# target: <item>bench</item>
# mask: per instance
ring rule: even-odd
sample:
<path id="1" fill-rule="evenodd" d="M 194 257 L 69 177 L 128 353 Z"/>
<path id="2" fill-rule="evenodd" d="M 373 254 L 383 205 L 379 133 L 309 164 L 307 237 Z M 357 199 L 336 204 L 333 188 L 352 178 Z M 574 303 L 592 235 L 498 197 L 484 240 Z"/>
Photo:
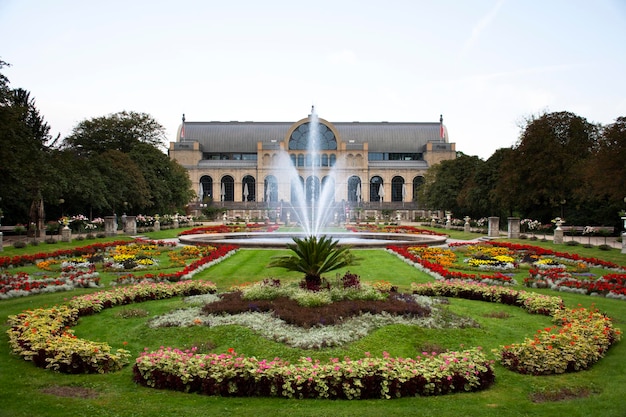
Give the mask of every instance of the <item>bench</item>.
<path id="1" fill-rule="evenodd" d="M 604 226 L 560 226 L 564 233 L 581 234 L 614 234 L 614 227 Z"/>

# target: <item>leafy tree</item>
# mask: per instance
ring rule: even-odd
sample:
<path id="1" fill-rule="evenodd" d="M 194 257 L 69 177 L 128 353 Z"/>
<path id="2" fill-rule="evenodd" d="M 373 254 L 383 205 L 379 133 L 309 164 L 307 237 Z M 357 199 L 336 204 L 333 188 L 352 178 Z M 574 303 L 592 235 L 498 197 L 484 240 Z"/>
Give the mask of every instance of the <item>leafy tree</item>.
<path id="1" fill-rule="evenodd" d="M 294 255 L 277 256 L 270 262 L 269 267 L 279 267 L 284 268 L 290 271 L 297 271 L 305 274 L 304 280 L 308 289 L 317 290 L 320 288 L 322 282 L 321 277 L 323 273 L 332 271 L 347 266 L 354 265 L 358 259 L 351 253 L 348 246 L 339 246 L 337 240 L 333 240 L 332 237 L 323 235 L 318 237 L 313 235 L 302 239 L 298 238 L 293 238 L 294 244 L 289 244 L 286 246 L 296 254 Z"/>
<path id="2" fill-rule="evenodd" d="M 98 215 L 113 213 L 113 209 L 107 198 L 108 192 L 106 179 L 98 168 L 99 164 L 91 158 L 84 155 L 80 155 L 70 149 L 55 151 L 52 156 L 53 164 L 60 173 L 53 181 L 56 186 L 53 198 L 49 198 L 51 202 L 58 202 L 51 212 L 58 217 L 70 214 L 86 214 L 92 218 L 94 211 Z M 59 203 L 63 199 L 63 204 Z"/>
<path id="3" fill-rule="evenodd" d="M 148 184 L 145 180 L 139 167 L 130 157 L 129 155 L 117 150 L 108 150 L 97 157 L 91 158 L 91 163 L 95 165 L 104 182 L 107 191 L 105 196 L 108 208 L 115 212 L 140 212 L 144 209 L 150 206 L 150 192 Z"/>
<path id="4" fill-rule="evenodd" d="M 30 221 L 31 207 L 35 201 L 39 205 L 43 197 L 49 194 L 47 178 L 53 175 L 55 169 L 50 163 L 49 153 L 51 144 L 54 142 L 49 134 L 50 128 L 36 107 L 35 101 L 25 89 L 10 89 L 7 77 L 0 74 L 0 198 L 6 222 L 13 223 Z M 4 61 L 0 61 L 0 69 L 7 65 Z"/>
<path id="5" fill-rule="evenodd" d="M 80 122 L 64 143 L 64 150 L 73 152 L 76 158 L 84 160 L 99 173 L 101 183 L 92 189 L 99 194 L 84 193 L 79 201 L 83 206 L 109 212 L 166 213 L 182 209 L 194 196 L 187 172 L 175 161 L 170 160 L 168 156 L 159 149 L 165 137 L 164 128 L 148 114 L 124 111 L 110 115 L 91 119 Z M 85 190 L 85 186 L 81 184 L 80 189 Z M 74 191 L 80 191 L 76 186 Z"/>
<path id="6" fill-rule="evenodd" d="M 424 201 L 429 208 L 449 210 L 458 215 L 471 215 L 471 208 L 467 196 L 469 192 L 469 188 L 473 182 L 473 178 L 476 171 L 481 165 L 484 162 L 476 156 L 469 156 L 462 154 L 455 159 L 443 161 L 430 168 L 425 176 L 423 185 L 420 190 L 420 201 Z M 461 192 L 466 189 L 464 194 Z"/>
<path id="7" fill-rule="evenodd" d="M 501 196 L 497 195 L 495 191 L 502 178 L 501 166 L 508 153 L 513 151 L 509 148 L 497 149 L 490 158 L 483 163 L 478 165 L 470 186 L 466 186 L 462 192 L 468 195 L 465 200 L 470 209 L 471 216 L 476 218 L 488 216 L 506 216 L 508 212 L 507 199 L 507 195 Z"/>
<path id="8" fill-rule="evenodd" d="M 547 221 L 559 214 L 560 207 L 566 203 L 570 207 L 574 208 L 581 202 L 576 200 L 576 189 L 581 186 L 582 178 L 580 171 L 581 164 L 589 157 L 595 146 L 598 128 L 581 117 L 569 112 L 559 112 L 546 114 L 528 119 L 519 141 L 513 149 L 502 161 L 499 183 L 496 192 L 506 202 L 510 209 L 529 217 Z"/>
<path id="9" fill-rule="evenodd" d="M 73 130 L 71 135 L 65 141 L 67 146 L 89 154 L 100 154 L 108 150 L 116 150 L 127 154 L 136 146 L 141 143 L 148 144 L 158 148 L 164 146 L 165 138 L 165 129 L 148 114 L 123 111 L 106 116 L 94 118 L 80 122 Z"/>
<path id="10" fill-rule="evenodd" d="M 168 156 L 153 146 L 145 143 L 141 143 L 134 146 L 129 155 L 140 169 L 150 191 L 150 206 L 149 210 L 155 213 L 169 213 L 181 208 L 191 201 L 196 194 L 191 190 L 192 185 L 186 170 L 175 161 L 171 160 Z"/>
<path id="11" fill-rule="evenodd" d="M 605 127 L 601 131 L 597 146 L 592 155 L 581 169 L 584 179 L 577 196 L 583 202 L 586 207 L 593 207 L 598 222 L 606 225 L 614 224 L 621 230 L 621 223 L 615 213 L 624 209 L 624 200 L 626 193 L 626 117 L 618 117 L 615 122 Z"/>

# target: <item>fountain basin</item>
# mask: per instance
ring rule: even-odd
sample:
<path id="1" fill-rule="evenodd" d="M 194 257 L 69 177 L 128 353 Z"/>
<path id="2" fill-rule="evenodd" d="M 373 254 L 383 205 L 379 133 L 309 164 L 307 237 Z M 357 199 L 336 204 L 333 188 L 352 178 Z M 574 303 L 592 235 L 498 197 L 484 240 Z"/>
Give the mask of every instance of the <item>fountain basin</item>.
<path id="1" fill-rule="evenodd" d="M 222 233 L 187 235 L 179 237 L 179 241 L 184 244 L 234 244 L 244 248 L 276 248 L 285 249 L 287 244 L 293 243 L 293 237 L 302 238 L 308 237 L 306 233 L 282 232 L 238 232 L 236 233 Z M 331 232 L 322 234 L 339 241 L 339 245 L 348 245 L 354 248 L 383 248 L 389 245 L 440 245 L 446 242 L 447 236 L 439 236 L 415 234 L 391 233 L 345 232 Z"/>

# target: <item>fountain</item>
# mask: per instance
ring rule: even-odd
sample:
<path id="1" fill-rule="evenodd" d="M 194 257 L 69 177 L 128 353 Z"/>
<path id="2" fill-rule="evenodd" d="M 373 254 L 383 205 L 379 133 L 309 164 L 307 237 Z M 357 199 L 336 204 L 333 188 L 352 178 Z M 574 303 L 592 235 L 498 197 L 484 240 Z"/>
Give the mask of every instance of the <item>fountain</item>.
<path id="1" fill-rule="evenodd" d="M 236 244 L 242 247 L 275 247 L 284 248 L 295 237 L 307 237 L 325 235 L 330 236 L 339 241 L 341 245 L 348 244 L 354 247 L 384 247 L 390 244 L 443 244 L 446 240 L 445 236 L 440 236 L 394 233 L 370 233 L 330 232 L 324 228 L 332 222 L 339 223 L 335 201 L 336 176 L 342 169 L 343 161 L 339 159 L 327 167 L 319 163 L 322 152 L 320 129 L 320 121 L 312 105 L 307 141 L 307 162 L 305 167 L 296 167 L 287 151 L 281 149 L 273 169 L 277 177 L 290 182 L 291 190 L 291 204 L 282 207 L 289 226 L 294 219 L 303 232 L 254 232 L 188 235 L 179 238 L 182 243 L 208 242 L 212 244 L 227 243 Z M 318 179 L 323 175 L 326 181 Z"/>
<path id="2" fill-rule="evenodd" d="M 318 236 L 323 234 L 323 229 L 337 213 L 334 210 L 335 174 L 341 161 L 328 168 L 326 176 L 329 180 L 324 182 L 319 179 L 322 173 L 322 168 L 317 162 L 321 159 L 320 146 L 319 119 L 312 105 L 306 150 L 311 162 L 303 172 L 305 180 L 299 185 L 300 174 L 292 162 L 287 151 L 281 151 L 274 169 L 280 172 L 280 177 L 291 180 L 292 202 L 289 212 L 293 213 L 298 224 L 302 228 L 304 236 Z"/>

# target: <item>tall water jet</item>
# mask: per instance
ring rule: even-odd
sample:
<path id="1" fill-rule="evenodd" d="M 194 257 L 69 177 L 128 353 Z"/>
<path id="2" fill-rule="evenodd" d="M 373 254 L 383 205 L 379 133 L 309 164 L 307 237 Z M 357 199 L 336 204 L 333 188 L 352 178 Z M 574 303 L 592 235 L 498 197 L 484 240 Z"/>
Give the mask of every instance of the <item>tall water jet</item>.
<path id="1" fill-rule="evenodd" d="M 276 170 L 280 172 L 279 176 L 289 181 L 291 190 L 291 200 L 289 212 L 294 214 L 295 218 L 307 236 L 319 236 L 323 233 L 323 229 L 332 219 L 334 212 L 334 201 L 336 178 L 336 173 L 338 169 L 339 161 L 322 166 L 322 134 L 320 130 L 320 122 L 313 105 L 312 106 L 306 139 L 306 162 L 303 167 L 296 167 L 286 150 L 280 152 Z"/>

